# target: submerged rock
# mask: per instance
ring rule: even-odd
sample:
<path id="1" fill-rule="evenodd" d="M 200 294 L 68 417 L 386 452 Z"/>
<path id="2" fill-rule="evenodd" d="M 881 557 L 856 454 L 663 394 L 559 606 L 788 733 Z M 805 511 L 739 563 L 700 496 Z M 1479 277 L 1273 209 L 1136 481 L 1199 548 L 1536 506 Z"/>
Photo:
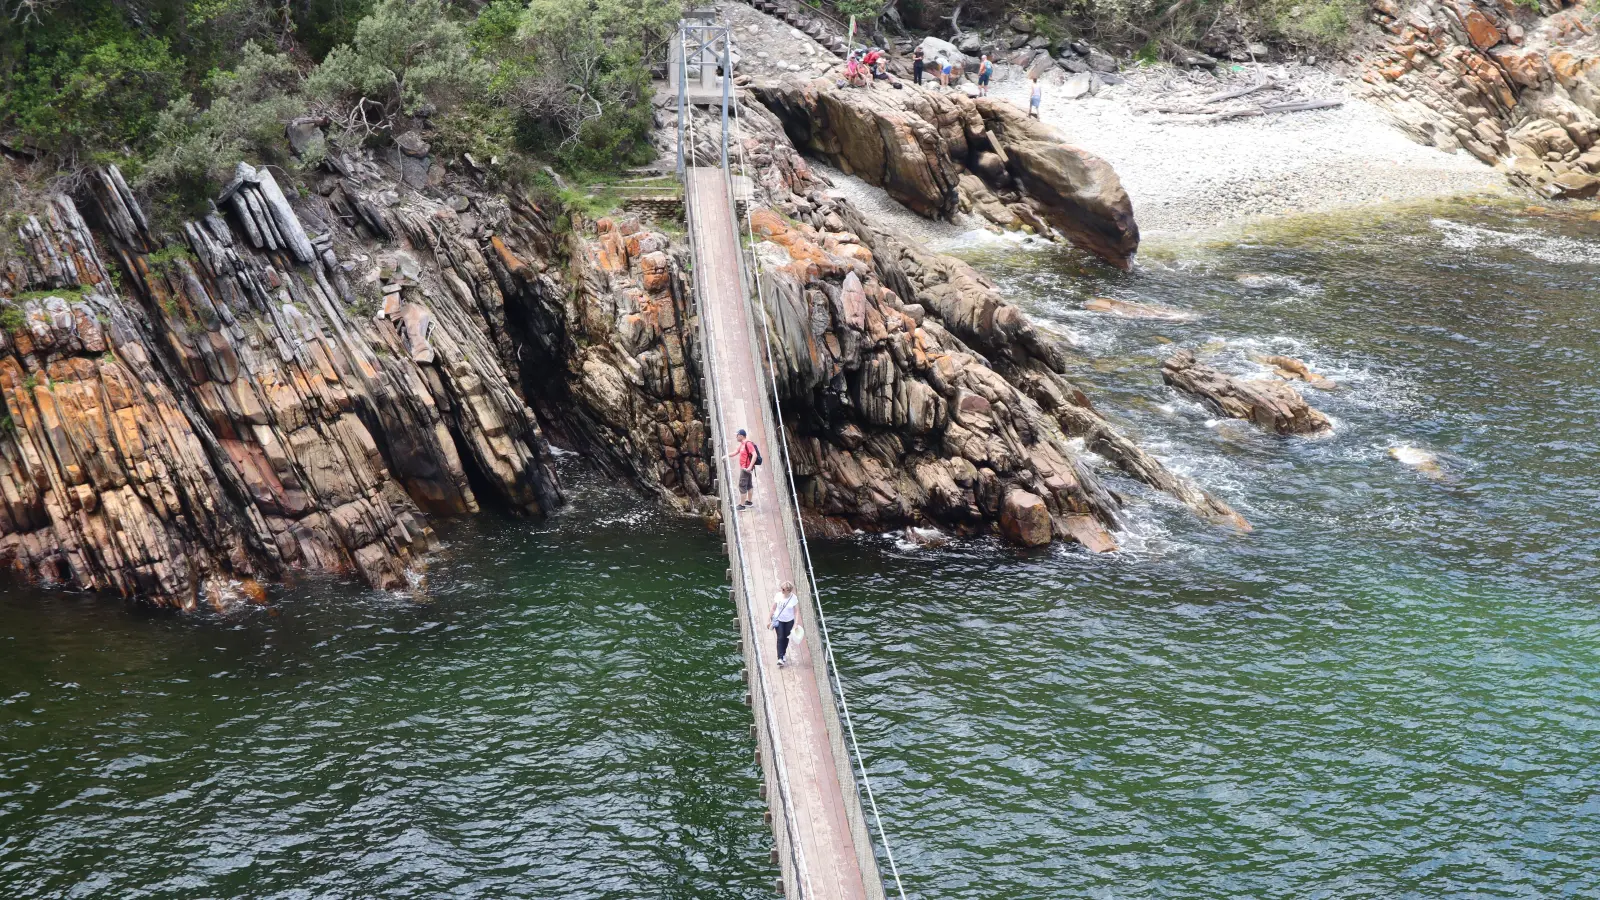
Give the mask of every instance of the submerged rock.
<path id="1" fill-rule="evenodd" d="M 1154 305 L 1102 297 L 1096 297 L 1084 302 L 1083 308 L 1088 311 L 1108 314 L 1133 319 L 1148 319 L 1173 322 L 1187 322 L 1199 318 L 1197 314 L 1189 311 Z"/>
<path id="2" fill-rule="evenodd" d="M 1331 424 L 1325 415 L 1313 408 L 1296 392 L 1285 384 L 1267 381 L 1246 381 L 1231 376 L 1198 362 L 1191 351 L 1181 348 L 1163 363 L 1162 375 L 1166 383 L 1202 399 L 1226 416 L 1252 421 L 1260 427 L 1284 435 L 1307 435 L 1331 431 Z"/>
<path id="3" fill-rule="evenodd" d="M 1444 472 L 1435 453 L 1418 447 L 1407 445 L 1402 445 L 1389 448 L 1388 452 L 1390 456 L 1402 464 L 1412 468 L 1432 478 L 1438 479 L 1444 477 Z"/>
<path id="4" fill-rule="evenodd" d="M 1334 381 L 1311 370 L 1307 364 L 1295 358 L 1281 355 L 1252 355 L 1250 359 L 1272 367 L 1275 374 L 1286 380 L 1298 380 L 1322 390 L 1334 390 L 1338 385 Z"/>

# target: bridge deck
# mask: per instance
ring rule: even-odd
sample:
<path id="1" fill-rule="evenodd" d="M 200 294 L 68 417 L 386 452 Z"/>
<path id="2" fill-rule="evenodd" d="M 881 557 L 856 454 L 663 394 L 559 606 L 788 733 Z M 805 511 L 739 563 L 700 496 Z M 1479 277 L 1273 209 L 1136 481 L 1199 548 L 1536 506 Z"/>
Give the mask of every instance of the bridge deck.
<path id="1" fill-rule="evenodd" d="M 735 430 L 745 428 L 766 457 L 756 471 L 753 509 L 732 513 L 725 488 L 724 514 L 739 517 L 725 529 L 734 547 L 731 554 L 754 705 L 761 728 L 776 727 L 777 741 L 761 738 L 769 801 L 780 848 L 787 832 L 796 836 L 804 871 L 796 871 L 794 850 L 783 852 L 784 878 L 791 895 L 828 900 L 874 900 L 883 896 L 871 847 L 866 838 L 852 771 L 840 739 L 837 715 L 820 645 L 802 559 L 795 559 L 787 506 L 778 492 L 788 490 L 779 468 L 784 464 L 776 436 L 768 433 L 764 371 L 757 357 L 761 321 L 755 320 L 740 276 L 738 231 L 721 169 L 691 166 L 688 170 L 689 221 L 695 250 L 694 271 L 703 328 L 707 328 L 706 363 L 716 387 L 712 423 L 725 453 L 731 450 Z M 791 666 L 777 668 L 774 632 L 767 627 L 774 595 L 783 580 L 794 580 L 802 594 L 800 619 L 806 633 L 804 643 L 790 649 Z M 785 808 L 778 780 L 780 767 L 786 775 L 792 828 L 784 820 Z M 771 706 L 765 710 L 763 685 L 756 675 L 764 676 Z M 748 644 L 751 639 L 763 642 L 758 655 Z M 721 468 L 736 476 L 736 466 L 725 461 Z"/>

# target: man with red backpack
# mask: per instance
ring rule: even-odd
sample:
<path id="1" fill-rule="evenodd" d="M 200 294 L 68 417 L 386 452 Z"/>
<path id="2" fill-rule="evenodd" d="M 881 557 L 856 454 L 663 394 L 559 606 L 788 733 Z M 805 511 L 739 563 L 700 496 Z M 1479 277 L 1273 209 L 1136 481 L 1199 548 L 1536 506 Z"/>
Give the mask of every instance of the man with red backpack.
<path id="1" fill-rule="evenodd" d="M 741 495 L 741 501 L 734 509 L 740 510 L 752 507 L 753 481 L 754 469 L 763 462 L 762 456 L 756 444 L 748 438 L 745 429 L 739 429 L 736 433 L 736 449 L 728 455 L 729 459 L 737 458 L 739 467 L 738 489 Z"/>

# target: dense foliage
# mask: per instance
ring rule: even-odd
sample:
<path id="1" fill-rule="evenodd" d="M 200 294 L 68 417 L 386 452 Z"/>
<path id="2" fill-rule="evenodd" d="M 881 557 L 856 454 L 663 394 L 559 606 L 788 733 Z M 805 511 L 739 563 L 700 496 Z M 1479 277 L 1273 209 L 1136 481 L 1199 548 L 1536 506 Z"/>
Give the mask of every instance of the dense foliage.
<path id="1" fill-rule="evenodd" d="M 0 141 L 9 153 L 67 173 L 104 158 L 120 159 L 144 187 L 187 205 L 207 195 L 241 158 L 290 166 L 284 127 L 297 117 L 315 117 L 339 149 L 387 143 L 414 129 L 446 153 L 473 152 L 486 160 L 533 152 L 570 170 L 600 172 L 650 159 L 650 64 L 663 56 L 667 38 L 682 9 L 678 0 L 157 0 L 0 0 Z"/>
<path id="2" fill-rule="evenodd" d="M 949 30 L 954 15 L 956 26 L 967 29 L 1020 16 L 1041 32 L 1062 36 L 1083 36 L 1095 41 L 1120 44 L 1130 49 L 1141 48 L 1146 59 L 1160 57 L 1167 46 L 1203 46 L 1241 40 L 1264 40 L 1285 45 L 1335 50 L 1348 42 L 1365 6 L 1360 0 L 890 0 L 885 6 L 911 27 Z M 843 0 L 843 3 L 871 4 L 874 0 Z"/>

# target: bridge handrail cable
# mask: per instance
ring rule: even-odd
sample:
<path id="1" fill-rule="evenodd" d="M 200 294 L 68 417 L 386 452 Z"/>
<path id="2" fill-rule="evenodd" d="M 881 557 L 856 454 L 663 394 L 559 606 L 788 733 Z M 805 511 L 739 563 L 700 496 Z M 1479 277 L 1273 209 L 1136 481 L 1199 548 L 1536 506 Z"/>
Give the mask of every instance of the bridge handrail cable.
<path id="1" fill-rule="evenodd" d="M 712 412 L 718 423 L 712 430 L 719 457 L 718 470 L 724 509 L 724 520 L 729 523 L 734 546 L 739 556 L 739 569 L 748 606 L 755 665 L 755 677 L 760 686 L 766 729 L 777 778 L 785 830 L 794 864 L 801 898 L 814 894 L 810 873 L 805 860 L 781 739 L 775 722 L 777 709 L 766 674 L 765 658 L 756 617 L 756 603 L 748 569 L 743 563 L 745 554 L 742 531 L 737 517 L 728 507 L 733 488 L 727 467 L 721 463 L 727 429 L 718 397 L 720 393 L 716 371 L 708 352 L 702 354 Z M 685 205 L 692 259 L 700 256 L 694 227 L 695 211 L 703 203 L 684 165 L 693 166 L 695 138 L 692 110 L 686 107 L 685 92 L 680 89 L 679 101 L 680 167 L 684 174 Z M 707 351 L 714 343 L 715 324 L 704 303 L 699 303 L 699 317 Z M 731 63 L 726 29 L 724 25 L 724 123 L 730 99 Z M 680 86 L 686 84 L 689 27 L 681 23 Z M 727 131 L 724 127 L 721 167 L 727 189 L 726 196 L 731 206 L 733 198 L 727 163 Z M 730 222 L 737 222 L 735 205 L 730 211 Z M 685 135 L 688 139 L 687 153 L 682 141 Z M 744 283 L 741 253 L 741 283 Z"/>
<path id="2" fill-rule="evenodd" d="M 824 647 L 855 761 L 900 900 L 907 900 L 889 837 L 884 827 L 870 779 L 864 755 L 860 748 L 830 634 L 803 524 L 799 519 L 800 504 L 787 445 L 787 433 L 776 376 L 776 368 L 771 346 L 772 339 L 767 306 L 757 266 L 753 266 L 757 305 L 760 309 L 763 329 L 763 348 L 767 364 L 772 403 L 775 408 L 780 449 L 784 462 L 784 476 L 788 483 L 792 514 L 796 518 L 801 552 L 806 568 Z M 740 168 L 752 185 L 752 195 L 746 206 L 744 221 L 753 261 L 756 241 L 751 210 L 754 199 L 754 179 L 748 164 L 743 139 L 736 142 Z M 743 114 L 736 101 L 732 107 L 741 138 L 744 131 Z M 730 181 L 729 197 L 732 204 L 731 180 L 725 163 L 723 176 Z M 724 145 L 725 154 L 727 138 L 725 130 Z"/>

